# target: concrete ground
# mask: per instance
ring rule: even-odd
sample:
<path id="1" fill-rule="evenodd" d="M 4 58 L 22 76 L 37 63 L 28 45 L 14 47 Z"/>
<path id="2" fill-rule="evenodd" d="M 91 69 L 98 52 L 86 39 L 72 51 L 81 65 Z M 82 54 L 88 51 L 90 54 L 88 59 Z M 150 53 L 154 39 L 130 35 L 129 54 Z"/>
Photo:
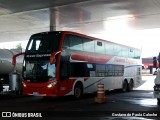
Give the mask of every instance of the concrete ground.
<path id="1" fill-rule="evenodd" d="M 109 120 L 107 119 L 116 120 L 147 120 L 145 119 L 152 120 L 160 119 L 160 106 L 157 105 L 157 101 L 153 96 L 153 92 L 154 80 L 155 76 L 143 76 L 142 79 L 143 79 L 143 83 L 140 87 L 136 88 L 131 92 L 122 93 L 115 91 L 106 92 L 106 102 L 102 104 L 95 103 L 95 100 L 96 94 L 90 94 L 84 95 L 83 99 L 77 100 L 73 99 L 71 96 L 55 98 L 47 98 L 32 96 L 27 97 L 22 96 L 8 95 L 1 94 L 0 99 L 0 111 L 1 113 L 0 118 L 1 120 L 2 112 L 11 112 L 12 116 L 10 119 L 15 119 L 26 116 L 29 117 L 36 117 L 34 116 L 29 116 L 33 114 L 34 112 L 36 116 L 37 114 L 38 119 L 52 119 L 63 120 L 61 119 L 70 120 Z"/>

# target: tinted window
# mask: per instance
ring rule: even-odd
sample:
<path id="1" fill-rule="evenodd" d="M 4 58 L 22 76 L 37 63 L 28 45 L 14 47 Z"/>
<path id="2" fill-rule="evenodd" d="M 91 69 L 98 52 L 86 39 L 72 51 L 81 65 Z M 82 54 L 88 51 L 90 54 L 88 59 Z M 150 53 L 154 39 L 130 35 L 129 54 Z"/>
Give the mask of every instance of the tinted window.
<path id="1" fill-rule="evenodd" d="M 105 69 L 105 65 L 96 65 L 96 76 L 99 77 L 104 77 L 105 75 L 106 70 Z"/>
<path id="2" fill-rule="evenodd" d="M 70 71 L 71 75 L 71 76 L 76 77 L 88 77 L 89 76 L 89 72 L 87 68 L 87 64 L 85 63 L 79 62 L 81 63 L 71 63 Z"/>
<path id="3" fill-rule="evenodd" d="M 106 54 L 113 55 L 114 49 L 113 48 L 113 44 L 107 43 L 105 43 L 105 50 Z"/>
<path id="4" fill-rule="evenodd" d="M 82 40 L 81 37 L 70 35 L 69 37 L 68 35 L 70 49 L 73 50 L 83 50 Z"/>
<path id="5" fill-rule="evenodd" d="M 69 49 L 69 37 L 67 36 L 66 35 L 63 43 L 62 49 Z"/>
<path id="6" fill-rule="evenodd" d="M 94 41 L 92 40 L 83 38 L 83 45 L 84 51 L 90 52 L 94 52 Z"/>
<path id="7" fill-rule="evenodd" d="M 114 55 L 118 56 L 122 56 L 121 53 L 121 46 L 117 45 L 114 45 Z"/>
<path id="8" fill-rule="evenodd" d="M 129 57 L 128 55 L 129 58 L 134 58 L 134 50 L 131 48 L 129 48 L 129 54 L 128 52 Z"/>
<path id="9" fill-rule="evenodd" d="M 127 47 L 123 47 L 121 50 L 121 53 L 122 57 L 128 57 L 128 53 L 129 49 Z"/>
<path id="10" fill-rule="evenodd" d="M 135 50 L 134 53 L 134 58 L 139 59 L 140 59 L 140 54 L 141 54 L 139 50 Z"/>
<path id="11" fill-rule="evenodd" d="M 98 53 L 105 54 L 105 52 L 104 43 L 99 41 L 95 41 L 95 52 Z"/>
<path id="12" fill-rule="evenodd" d="M 107 65 L 106 69 L 107 68 L 108 77 L 109 76 L 114 76 L 114 72 L 115 68 L 114 70 L 114 65 Z"/>
<path id="13" fill-rule="evenodd" d="M 107 76 L 105 77 L 110 76 L 122 76 L 124 72 L 124 66 L 123 65 L 119 65 L 105 64 L 97 64 L 96 67 L 96 76 L 98 77 L 102 77 Z"/>
<path id="14" fill-rule="evenodd" d="M 77 50 L 89 52 L 93 52 L 101 54 L 115 55 L 116 56 L 129 58 L 140 59 L 140 51 L 132 48 L 126 47 L 125 46 L 112 43 L 106 42 L 106 43 L 102 41 L 94 40 L 93 40 L 86 38 L 78 36 L 72 35 L 67 35 L 65 38 L 63 45 L 63 49 L 68 49 L 70 48 L 72 50 Z"/>
<path id="15" fill-rule="evenodd" d="M 151 63 L 153 62 L 153 57 L 152 59 L 150 58 L 146 59 L 148 58 L 142 58 L 142 62 L 146 62 Z"/>
<path id="16" fill-rule="evenodd" d="M 48 33 L 39 33 L 31 36 L 30 40 L 29 41 L 27 47 L 26 52 L 39 52 L 43 53 L 46 52 L 44 53 L 48 52 L 51 53 L 53 51 L 57 51 L 59 48 L 59 44 L 61 36 L 61 32 L 50 32 Z"/>
<path id="17" fill-rule="evenodd" d="M 124 66 L 120 65 L 115 65 L 115 76 L 119 76 L 123 75 L 124 70 Z"/>

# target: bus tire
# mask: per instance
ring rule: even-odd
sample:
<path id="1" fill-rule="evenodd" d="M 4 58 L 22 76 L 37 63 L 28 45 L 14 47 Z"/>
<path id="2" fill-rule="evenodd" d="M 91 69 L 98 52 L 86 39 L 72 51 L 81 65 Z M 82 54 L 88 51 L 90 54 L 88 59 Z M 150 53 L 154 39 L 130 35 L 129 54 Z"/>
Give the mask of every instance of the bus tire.
<path id="1" fill-rule="evenodd" d="M 157 103 L 160 107 L 160 98 L 157 98 Z"/>
<path id="2" fill-rule="evenodd" d="M 3 90 L 3 83 L 0 79 L 0 92 L 4 91 Z"/>
<path id="3" fill-rule="evenodd" d="M 74 88 L 74 96 L 76 99 L 80 99 L 82 97 L 83 93 L 83 87 L 82 83 L 77 83 Z"/>
<path id="4" fill-rule="evenodd" d="M 125 79 L 123 83 L 122 90 L 120 91 L 125 92 L 127 91 L 128 84 L 126 80 Z"/>
<path id="5" fill-rule="evenodd" d="M 153 75 L 157 75 L 157 71 L 156 70 L 153 74 Z"/>
<path id="6" fill-rule="evenodd" d="M 133 89 L 133 80 L 130 80 L 129 84 L 128 82 L 128 92 L 132 91 Z"/>

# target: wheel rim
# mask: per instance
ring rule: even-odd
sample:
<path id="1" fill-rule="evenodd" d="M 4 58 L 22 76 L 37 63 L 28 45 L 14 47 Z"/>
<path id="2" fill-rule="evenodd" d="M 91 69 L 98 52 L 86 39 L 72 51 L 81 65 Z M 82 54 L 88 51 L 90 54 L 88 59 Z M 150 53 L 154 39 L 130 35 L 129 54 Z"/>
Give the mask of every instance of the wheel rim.
<path id="1" fill-rule="evenodd" d="M 81 96 L 81 91 L 80 87 L 76 87 L 75 90 L 75 97 L 78 98 Z"/>

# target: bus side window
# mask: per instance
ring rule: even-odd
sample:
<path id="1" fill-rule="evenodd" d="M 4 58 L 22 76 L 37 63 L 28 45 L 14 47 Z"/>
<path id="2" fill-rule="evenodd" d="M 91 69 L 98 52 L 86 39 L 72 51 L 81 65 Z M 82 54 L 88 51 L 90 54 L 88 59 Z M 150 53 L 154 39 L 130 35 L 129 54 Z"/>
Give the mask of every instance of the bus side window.
<path id="1" fill-rule="evenodd" d="M 87 64 L 85 63 L 80 63 L 82 62 L 78 63 L 71 63 L 71 76 L 76 77 L 89 77 L 89 70 L 87 68 Z"/>
<path id="2" fill-rule="evenodd" d="M 105 52 L 104 43 L 99 41 L 95 41 L 95 52 L 98 53 L 105 54 Z"/>
<path id="3" fill-rule="evenodd" d="M 109 55 L 113 55 L 114 53 L 114 48 L 113 44 L 109 43 L 105 43 L 105 53 Z"/>
<path id="4" fill-rule="evenodd" d="M 115 67 L 114 69 L 115 65 L 109 64 L 107 66 L 108 72 L 108 76 L 114 76 L 115 74 L 114 75 Z"/>
<path id="5" fill-rule="evenodd" d="M 122 56 L 121 53 L 122 49 L 121 51 L 121 46 L 119 45 L 114 45 L 114 55 L 122 57 L 120 56 Z"/>
<path id="6" fill-rule="evenodd" d="M 85 38 L 83 38 L 83 45 L 84 51 L 89 52 L 95 52 L 95 42 L 93 40 Z"/>
<path id="7" fill-rule="evenodd" d="M 128 48 L 126 47 L 122 47 L 121 52 L 122 57 L 128 58 L 126 57 L 130 56 L 128 55 L 129 53 L 128 52 Z"/>
<path id="8" fill-rule="evenodd" d="M 83 45 L 81 37 L 75 36 L 74 35 L 70 35 L 69 38 L 69 42 L 70 50 L 78 50 L 82 51 L 83 49 Z"/>
<path id="9" fill-rule="evenodd" d="M 124 73 L 124 66 L 122 65 L 115 65 L 115 76 L 122 76 Z"/>
<path id="10" fill-rule="evenodd" d="M 103 64 L 97 64 L 96 67 L 96 77 L 104 77 L 105 75 L 106 70 L 105 69 L 105 65 Z"/>
<path id="11" fill-rule="evenodd" d="M 69 49 L 69 36 L 67 34 L 64 39 L 63 46 L 62 45 L 63 50 L 68 49 Z"/>
<path id="12" fill-rule="evenodd" d="M 134 50 L 134 58 L 136 59 L 140 59 L 140 55 L 141 55 L 140 51 L 136 50 Z"/>
<path id="13" fill-rule="evenodd" d="M 128 52 L 129 51 L 128 55 L 130 55 L 127 57 L 131 58 L 134 58 L 134 50 L 130 48 L 129 48 Z"/>

